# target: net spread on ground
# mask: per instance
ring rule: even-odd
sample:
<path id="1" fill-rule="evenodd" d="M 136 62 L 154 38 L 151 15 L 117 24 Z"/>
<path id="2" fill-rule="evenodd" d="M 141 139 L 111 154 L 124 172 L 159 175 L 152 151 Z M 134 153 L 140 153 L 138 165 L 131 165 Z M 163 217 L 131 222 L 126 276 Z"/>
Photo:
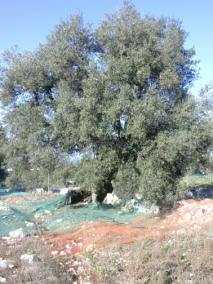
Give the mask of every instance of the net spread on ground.
<path id="1" fill-rule="evenodd" d="M 193 235 L 201 231 L 213 223 L 213 176 L 204 177 L 197 174 L 197 176 L 185 177 L 186 183 L 191 186 L 188 199 L 180 201 L 178 207 L 160 218 L 152 215 L 146 219 L 148 215 L 143 213 L 151 211 L 156 207 L 148 207 L 145 203 L 132 200 L 126 202 L 125 206 L 116 206 L 88 204 L 64 205 L 67 196 L 54 195 L 50 196 L 36 196 L 28 193 L 6 192 L 6 188 L 0 188 L 0 236 L 27 234 L 39 234 L 43 240 L 47 243 L 51 255 L 56 256 L 72 256 L 83 251 L 87 252 L 97 252 L 109 247 L 118 246 L 132 242 L 150 239 L 163 239 Z M 202 179 L 203 186 L 194 187 L 194 181 Z M 197 200 L 190 199 L 195 197 Z"/>
<path id="2" fill-rule="evenodd" d="M 113 223 L 122 222 L 139 215 L 144 211 L 145 212 L 151 209 L 144 208 L 144 210 L 137 208 L 137 206 L 132 206 L 130 212 L 124 212 L 121 206 L 116 206 L 93 204 L 85 204 L 63 205 L 63 204 L 67 196 L 53 196 L 37 200 L 29 201 L 30 194 L 22 192 L 8 193 L 2 191 L 0 194 L 0 199 L 4 198 L 4 202 L 0 201 L 0 235 L 6 235 L 15 230 L 22 228 L 24 232 L 29 233 L 35 232 L 39 230 L 51 231 L 72 229 L 74 224 L 75 225 L 82 222 L 92 222 L 100 220 Z M 21 194 L 22 197 L 21 202 L 18 198 Z"/>

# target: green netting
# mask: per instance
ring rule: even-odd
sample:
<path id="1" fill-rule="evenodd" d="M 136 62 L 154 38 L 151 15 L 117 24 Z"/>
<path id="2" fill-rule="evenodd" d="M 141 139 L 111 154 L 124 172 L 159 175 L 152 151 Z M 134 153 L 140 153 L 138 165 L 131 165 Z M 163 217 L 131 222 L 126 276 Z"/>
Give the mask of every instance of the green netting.
<path id="1" fill-rule="evenodd" d="M 200 174 L 193 174 L 195 175 L 187 176 L 186 176 L 182 178 L 183 180 L 186 179 L 196 180 L 197 179 L 213 179 L 213 174 L 204 175 Z"/>
<path id="2" fill-rule="evenodd" d="M 92 204 L 80 205 L 68 205 L 64 206 L 63 204 L 67 196 L 53 196 L 55 197 L 46 198 L 35 201 L 28 201 L 17 203 L 7 205 L 0 201 L 0 235 L 7 235 L 12 231 L 22 228 L 23 231 L 27 233 L 35 233 L 39 230 L 63 230 L 72 229 L 72 226 L 81 222 L 91 222 L 99 220 L 110 222 L 123 222 L 140 214 L 148 211 L 147 207 L 142 207 L 132 206 L 131 212 L 123 212 L 122 208 L 105 205 L 96 205 Z M 9 194 L 4 192 L 0 193 L 0 197 Z M 25 193 L 14 193 L 11 195 L 18 194 L 27 194 Z"/>
<path id="3" fill-rule="evenodd" d="M 3 202 L 0 203 L 0 235 L 6 235 L 15 230 L 22 228 L 24 232 L 29 233 L 35 232 L 39 229 L 45 229 L 45 228 L 40 220 L 36 221 L 35 215 L 39 213 L 44 215 L 46 210 L 51 210 L 50 213 L 59 204 L 64 201 L 64 197 L 51 197 L 53 198 L 48 198 L 40 200 L 34 201 L 27 201 L 15 204 L 3 204 Z M 20 192 L 18 193 L 8 194 L 9 195 L 28 195 Z M 8 195 L 4 193 L 3 196 Z"/>
<path id="4" fill-rule="evenodd" d="M 39 230 L 71 230 L 74 225 L 83 222 L 91 222 L 99 220 L 110 222 L 124 222 L 142 213 L 154 208 L 147 207 L 146 204 L 141 203 L 140 206 L 131 206 L 131 212 L 124 212 L 123 208 L 104 205 L 101 206 L 92 204 L 82 205 L 70 205 L 62 206 L 67 196 L 56 196 L 34 201 L 28 201 L 6 205 L 1 201 L 2 197 L 18 195 L 29 195 L 29 193 L 21 192 L 7 192 L 7 187 L 0 187 L 0 235 L 6 235 L 13 231 L 22 228 L 23 231 L 27 233 L 35 233 Z M 199 179 L 213 179 L 213 174 L 205 176 L 197 174 L 196 175 L 183 177 L 186 179 L 194 180 Z"/>
<path id="5" fill-rule="evenodd" d="M 4 187 L 0 187 L 0 193 L 7 191 L 8 188 L 5 186 Z"/>

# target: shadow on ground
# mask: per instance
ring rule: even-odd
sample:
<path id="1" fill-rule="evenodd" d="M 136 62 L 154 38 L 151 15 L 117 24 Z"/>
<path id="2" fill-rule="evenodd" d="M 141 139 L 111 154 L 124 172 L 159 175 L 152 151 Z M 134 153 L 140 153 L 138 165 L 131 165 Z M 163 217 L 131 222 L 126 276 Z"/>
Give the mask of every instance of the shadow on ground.
<path id="1" fill-rule="evenodd" d="M 208 198 L 209 199 L 213 199 L 213 184 L 208 185 L 204 184 L 202 185 L 196 186 L 187 188 L 186 191 L 186 199 L 200 199 L 200 200 Z"/>

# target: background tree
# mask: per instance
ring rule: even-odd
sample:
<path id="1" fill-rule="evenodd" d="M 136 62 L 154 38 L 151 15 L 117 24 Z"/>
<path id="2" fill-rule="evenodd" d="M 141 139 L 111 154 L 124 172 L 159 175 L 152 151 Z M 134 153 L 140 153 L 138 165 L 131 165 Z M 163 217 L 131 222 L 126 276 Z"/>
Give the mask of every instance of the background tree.
<path id="1" fill-rule="evenodd" d="M 56 97 L 62 94 L 61 89 L 67 89 L 74 94 L 82 94 L 81 81 L 86 72 L 84 63 L 88 61 L 90 47 L 90 39 L 89 30 L 83 27 L 82 19 L 80 16 L 70 17 L 70 21 L 62 22 L 48 38 L 46 43 L 33 53 L 24 52 L 20 54 L 17 50 L 7 51 L 4 54 L 4 61 L 8 66 L 1 69 L 1 101 L 8 110 L 5 121 L 9 139 L 8 144 L 8 164 L 13 170 L 8 179 L 9 183 L 13 186 L 18 182 L 22 182 L 26 187 L 31 188 L 33 184 L 38 185 L 45 184 L 43 174 L 53 176 L 53 172 L 61 165 L 60 158 L 63 153 L 63 144 L 66 144 L 70 137 L 65 137 L 66 131 L 65 127 L 71 127 L 61 122 L 58 128 L 62 131 L 62 126 L 64 131 L 63 137 L 57 131 L 53 132 L 54 128 L 54 117 L 62 114 L 58 108 Z M 70 154 L 77 149 L 74 142 L 70 142 L 65 151 Z M 40 173 L 31 170 L 35 168 L 40 168 Z M 76 134 L 77 132 L 77 125 L 75 124 Z"/>
<path id="2" fill-rule="evenodd" d="M 6 167 L 5 153 L 6 137 L 4 129 L 2 125 L 0 125 L 0 142 L 1 146 L 0 155 L 0 185 L 4 184 L 6 176 L 7 176 L 6 168 L 5 165 Z"/>
<path id="3" fill-rule="evenodd" d="M 200 114 L 202 117 L 206 117 L 206 121 L 207 120 L 210 127 L 210 133 L 213 134 L 213 83 L 209 82 L 205 87 L 200 90 L 199 98 L 198 101 Z M 191 171 L 195 171 L 200 172 L 204 174 L 211 173 L 213 172 L 213 139 L 209 146 L 200 159 L 202 162 L 197 165 L 193 165 L 197 168 L 190 168 Z"/>

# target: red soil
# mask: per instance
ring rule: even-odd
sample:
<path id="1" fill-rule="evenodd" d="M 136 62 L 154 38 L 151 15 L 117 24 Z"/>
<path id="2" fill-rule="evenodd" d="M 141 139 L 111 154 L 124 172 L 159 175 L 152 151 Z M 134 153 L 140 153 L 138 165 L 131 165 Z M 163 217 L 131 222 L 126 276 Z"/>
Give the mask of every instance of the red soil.
<path id="1" fill-rule="evenodd" d="M 150 239 L 163 239 L 194 234 L 205 228 L 209 223 L 213 221 L 213 200 L 207 199 L 201 201 L 189 200 L 180 202 L 180 206 L 178 208 L 167 214 L 162 219 L 157 220 L 153 223 L 144 227 L 135 227 L 138 225 L 143 225 L 143 223 L 140 224 L 140 218 L 137 217 L 129 222 L 132 225 L 117 224 L 113 224 L 100 221 L 83 224 L 81 228 L 78 232 L 70 234 L 63 234 L 59 232 L 49 232 L 42 235 L 42 237 L 49 247 L 51 255 L 61 256 L 62 255 L 73 255 L 80 252 L 99 251 L 109 247 L 113 247 L 127 243 Z"/>

